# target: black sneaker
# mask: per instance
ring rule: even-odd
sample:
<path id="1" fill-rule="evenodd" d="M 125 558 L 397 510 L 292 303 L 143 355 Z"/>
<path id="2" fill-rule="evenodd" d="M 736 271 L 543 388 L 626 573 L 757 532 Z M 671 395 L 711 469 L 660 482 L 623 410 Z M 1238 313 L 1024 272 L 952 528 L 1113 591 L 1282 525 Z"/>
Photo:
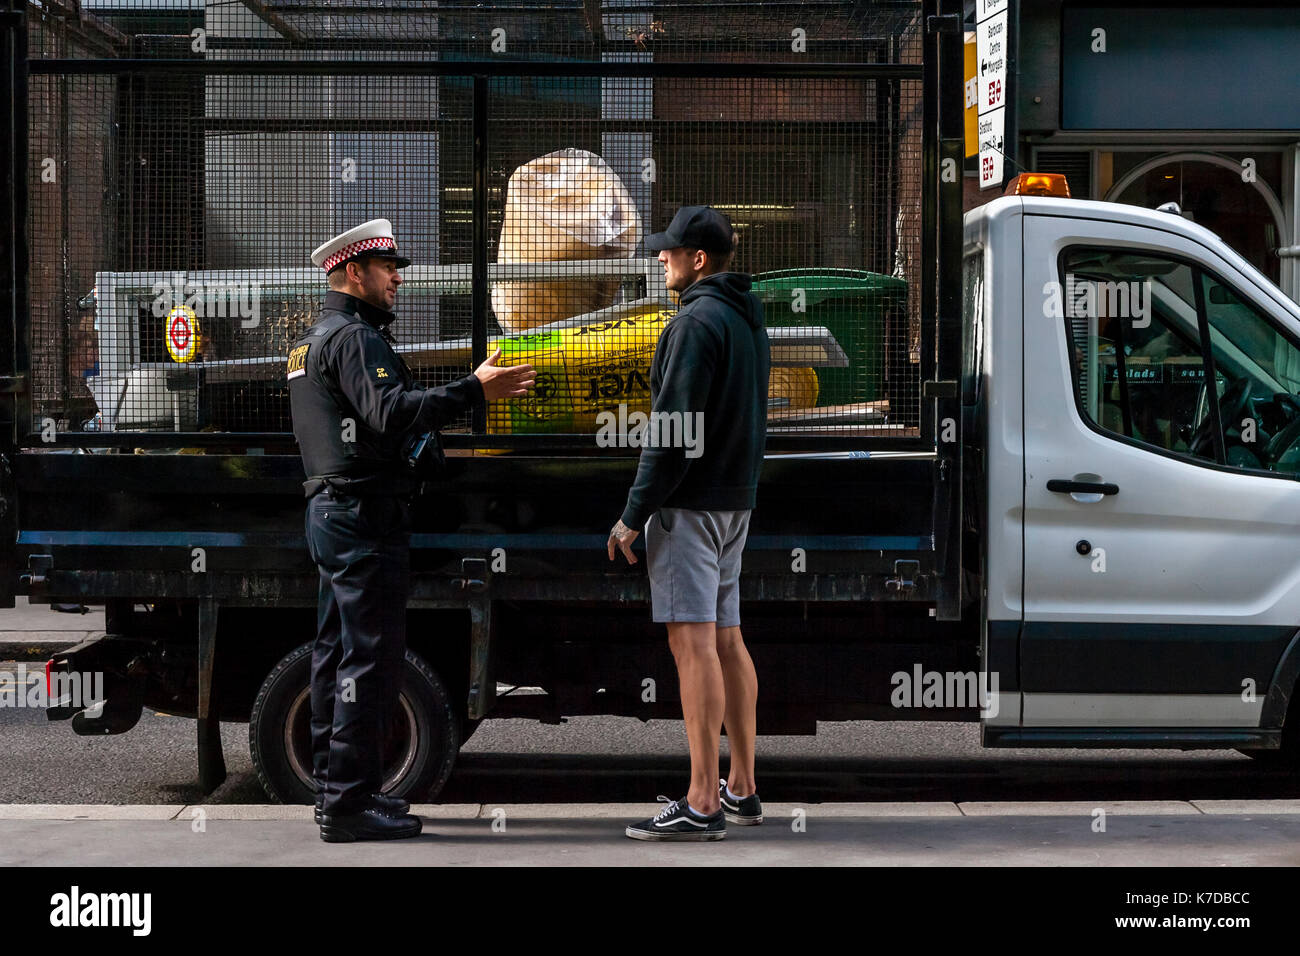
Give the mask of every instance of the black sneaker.
<path id="1" fill-rule="evenodd" d="M 689 809 L 686 797 L 672 801 L 661 795 L 658 800 L 669 803 L 660 813 L 653 817 L 627 827 L 624 834 L 634 839 L 653 841 L 709 841 L 725 839 L 726 834 L 725 818 L 721 809 L 711 816 L 702 816 Z"/>
<path id="2" fill-rule="evenodd" d="M 738 799 L 731 799 L 727 793 L 726 780 L 720 780 L 719 789 L 722 810 L 727 821 L 745 826 L 762 824 L 763 820 L 762 806 L 757 793 Z"/>

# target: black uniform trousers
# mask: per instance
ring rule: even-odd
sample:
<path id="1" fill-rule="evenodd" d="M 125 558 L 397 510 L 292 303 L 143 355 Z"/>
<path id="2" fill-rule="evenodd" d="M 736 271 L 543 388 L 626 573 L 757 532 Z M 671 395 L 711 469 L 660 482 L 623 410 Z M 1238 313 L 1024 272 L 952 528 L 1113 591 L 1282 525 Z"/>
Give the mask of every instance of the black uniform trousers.
<path id="1" fill-rule="evenodd" d="M 383 789 L 383 744 L 395 717 L 404 666 L 406 611 L 409 586 L 410 501 L 390 495 L 353 496 L 328 487 L 308 500 L 306 530 L 310 555 L 319 568 L 318 634 L 313 648 L 311 678 L 311 726 L 314 776 L 328 814 L 351 814 L 367 808 L 370 795 Z"/>

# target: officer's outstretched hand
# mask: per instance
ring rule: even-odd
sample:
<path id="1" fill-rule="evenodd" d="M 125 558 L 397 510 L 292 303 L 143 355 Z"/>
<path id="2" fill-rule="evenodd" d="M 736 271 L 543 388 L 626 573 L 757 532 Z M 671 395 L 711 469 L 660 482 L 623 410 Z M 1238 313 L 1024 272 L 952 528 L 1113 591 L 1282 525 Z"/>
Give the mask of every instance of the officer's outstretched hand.
<path id="1" fill-rule="evenodd" d="M 495 364 L 502 354 L 499 347 L 473 374 L 480 380 L 486 401 L 525 395 L 535 382 L 535 371 L 532 365 L 522 365 L 499 367 Z"/>

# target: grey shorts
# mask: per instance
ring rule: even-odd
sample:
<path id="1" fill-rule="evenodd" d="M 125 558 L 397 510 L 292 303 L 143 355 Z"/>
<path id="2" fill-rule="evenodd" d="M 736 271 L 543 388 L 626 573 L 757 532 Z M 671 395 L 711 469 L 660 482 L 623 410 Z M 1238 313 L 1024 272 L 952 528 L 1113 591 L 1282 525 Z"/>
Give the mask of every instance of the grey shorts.
<path id="1" fill-rule="evenodd" d="M 652 515 L 645 528 L 648 573 L 651 587 L 653 620 L 660 623 L 715 622 L 718 627 L 732 627 L 740 625 L 738 584 L 742 554 L 747 536 L 751 511 L 703 511 L 665 507 Z"/>

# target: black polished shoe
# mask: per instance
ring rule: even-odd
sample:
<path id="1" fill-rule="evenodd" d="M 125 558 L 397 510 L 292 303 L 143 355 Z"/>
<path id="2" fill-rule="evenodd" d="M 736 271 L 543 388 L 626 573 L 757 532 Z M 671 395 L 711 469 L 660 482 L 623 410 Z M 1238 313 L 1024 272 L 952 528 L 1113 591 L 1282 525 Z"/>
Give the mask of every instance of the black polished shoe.
<path id="1" fill-rule="evenodd" d="M 409 802 L 400 798 L 381 793 L 371 794 L 371 802 L 374 807 L 389 816 L 401 816 L 409 814 L 410 808 Z M 316 795 L 314 819 L 319 826 L 323 821 L 323 794 Z"/>
<path id="2" fill-rule="evenodd" d="M 334 843 L 403 839 L 419 835 L 422 830 L 422 821 L 417 817 L 409 815 L 391 817 L 372 806 L 358 813 L 339 815 L 323 814 L 320 826 L 320 836 L 323 841 Z"/>
<path id="3" fill-rule="evenodd" d="M 382 793 L 376 793 L 371 795 L 372 804 L 376 806 L 382 811 L 393 816 L 399 816 L 409 814 L 411 803 L 401 798 Z"/>

